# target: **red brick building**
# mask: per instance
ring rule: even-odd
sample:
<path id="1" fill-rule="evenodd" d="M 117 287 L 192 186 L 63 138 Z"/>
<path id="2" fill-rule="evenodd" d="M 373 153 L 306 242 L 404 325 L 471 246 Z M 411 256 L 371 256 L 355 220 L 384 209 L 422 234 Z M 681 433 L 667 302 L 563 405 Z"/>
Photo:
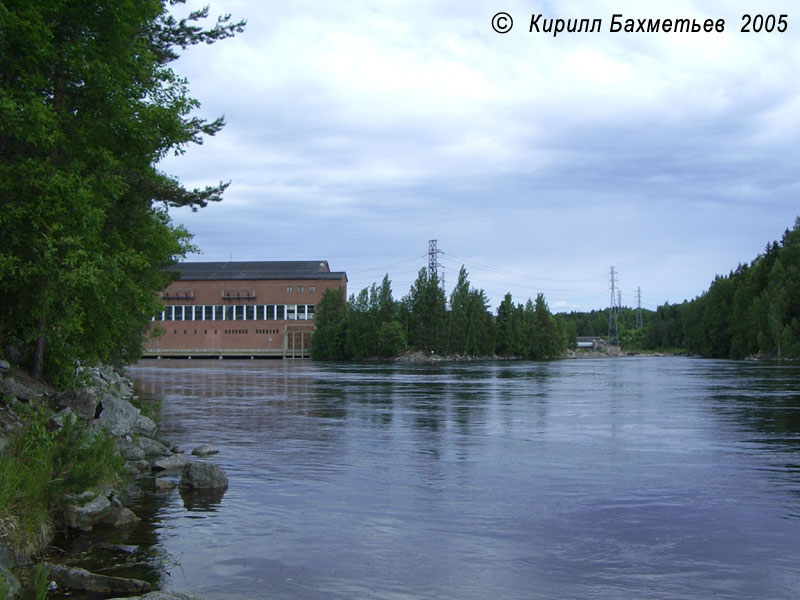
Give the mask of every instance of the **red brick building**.
<path id="1" fill-rule="evenodd" d="M 152 337 L 145 346 L 144 357 L 268 357 L 301 358 L 310 356 L 310 337 L 314 327 L 315 308 L 325 291 L 330 288 L 346 290 L 347 278 L 345 272 L 331 272 L 326 261 L 256 261 L 250 262 L 184 262 L 175 267 L 181 276 L 161 293 L 165 311 L 155 320 L 163 335 Z"/>

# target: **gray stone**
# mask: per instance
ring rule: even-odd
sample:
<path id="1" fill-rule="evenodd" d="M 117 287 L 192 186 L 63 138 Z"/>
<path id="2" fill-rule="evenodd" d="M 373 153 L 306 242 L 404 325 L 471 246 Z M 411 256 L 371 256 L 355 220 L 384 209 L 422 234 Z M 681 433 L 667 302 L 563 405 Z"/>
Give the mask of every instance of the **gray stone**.
<path id="1" fill-rule="evenodd" d="M 216 447 L 206 444 L 204 444 L 193 449 L 191 453 L 196 456 L 207 456 L 219 453 L 219 451 Z"/>
<path id="2" fill-rule="evenodd" d="M 227 489 L 228 485 L 228 480 L 224 471 L 217 465 L 211 463 L 201 462 L 193 462 L 188 465 L 184 471 L 180 481 L 180 488 L 190 490 L 198 490 Z"/>
<path id="3" fill-rule="evenodd" d="M 140 446 L 135 444 L 131 441 L 124 439 L 117 439 L 117 446 L 121 454 L 126 461 L 139 461 L 144 460 L 146 455 L 144 450 Z"/>
<path id="4" fill-rule="evenodd" d="M 0 381 L 0 396 L 5 395 L 13 396 L 21 401 L 28 402 L 39 399 L 43 397 L 42 391 L 16 381 L 13 377 L 8 377 Z"/>
<path id="5" fill-rule="evenodd" d="M 165 456 L 169 454 L 167 446 L 155 440 L 146 437 L 142 437 L 138 439 L 137 443 L 147 457 Z"/>
<path id="6" fill-rule="evenodd" d="M 22 589 L 21 585 L 11 572 L 4 567 L 0 565 L 0 592 L 4 591 L 6 592 L 4 596 L 0 596 L 0 600 L 10 600 L 18 597 L 22 594 Z"/>
<path id="7" fill-rule="evenodd" d="M 82 388 L 77 390 L 73 390 L 59 394 L 56 398 L 56 403 L 59 408 L 71 408 L 75 414 L 86 420 L 91 420 L 95 418 L 99 401 L 96 391 L 92 388 Z"/>
<path id="8" fill-rule="evenodd" d="M 182 455 L 175 454 L 156 459 L 152 464 L 152 469 L 155 471 L 178 471 L 183 469 L 188 465 L 188 460 Z"/>
<path id="9" fill-rule="evenodd" d="M 173 490 L 177 487 L 177 484 L 174 480 L 165 478 L 156 478 L 154 483 L 156 492 L 167 492 Z"/>
<path id="10" fill-rule="evenodd" d="M 68 567 L 52 564 L 47 564 L 51 578 L 61 587 L 76 591 L 85 591 L 103 594 L 114 593 L 144 593 L 152 590 L 153 586 L 147 582 L 140 580 L 106 576 L 93 573 L 77 567 Z"/>
<path id="11" fill-rule="evenodd" d="M 55 425 L 59 429 L 63 428 L 66 424 L 75 422 L 78 419 L 70 407 L 66 407 L 51 417 L 51 423 Z"/>
<path id="12" fill-rule="evenodd" d="M 112 501 L 111 509 L 103 516 L 102 525 L 113 527 L 121 527 L 137 523 L 141 520 L 134 512 L 117 502 L 116 503 Z"/>
<path id="13" fill-rule="evenodd" d="M 150 418 L 144 415 L 140 414 L 136 421 L 134 428 L 134 432 L 140 435 L 152 438 L 157 434 L 157 426 Z"/>
<path id="14" fill-rule="evenodd" d="M 8 371 L 12 368 L 9 362 L 5 360 L 0 360 L 0 373 Z"/>
<path id="15" fill-rule="evenodd" d="M 100 400 L 101 410 L 99 417 L 95 422 L 98 426 L 106 428 L 113 435 L 119 437 L 132 434 L 137 420 L 140 414 L 139 409 L 135 407 L 128 401 L 110 394 L 103 394 Z"/>
<path id="16" fill-rule="evenodd" d="M 96 526 L 102 523 L 104 518 L 111 510 L 112 506 L 111 501 L 102 493 L 82 503 L 70 505 L 65 508 L 64 513 L 67 525 L 72 529 L 86 532 L 90 531 Z M 94 494 L 88 493 L 84 493 L 77 497 L 78 502 L 84 501 L 88 495 L 90 497 Z"/>

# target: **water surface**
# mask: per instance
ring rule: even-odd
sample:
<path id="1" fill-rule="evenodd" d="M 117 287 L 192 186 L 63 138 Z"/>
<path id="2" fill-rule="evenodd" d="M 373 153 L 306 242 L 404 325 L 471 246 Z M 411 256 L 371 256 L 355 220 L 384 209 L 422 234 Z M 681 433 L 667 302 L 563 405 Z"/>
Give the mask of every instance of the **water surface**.
<path id="1" fill-rule="evenodd" d="M 615 359 L 583 359 L 543 363 L 323 364 L 301 361 L 147 361 L 129 369 L 141 392 L 161 397 L 161 434 L 184 449 L 211 442 L 222 451 L 212 459 L 227 471 L 231 486 L 222 499 L 186 503 L 177 492 L 164 499 L 152 519 L 159 546 L 177 563 L 165 578 L 165 588 L 198 592 L 208 598 L 405 598 L 800 598 L 800 367 L 696 359 L 627 357 Z"/>

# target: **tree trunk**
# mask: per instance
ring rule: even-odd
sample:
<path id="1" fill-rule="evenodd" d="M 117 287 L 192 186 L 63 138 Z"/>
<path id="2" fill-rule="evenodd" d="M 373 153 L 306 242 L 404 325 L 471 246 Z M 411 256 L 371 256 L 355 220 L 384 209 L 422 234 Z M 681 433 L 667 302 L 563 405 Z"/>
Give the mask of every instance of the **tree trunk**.
<path id="1" fill-rule="evenodd" d="M 45 340 L 45 323 L 44 319 L 39 319 L 37 323 L 38 336 L 35 343 L 32 368 L 31 369 L 31 374 L 33 378 L 39 380 L 42 378 L 44 362 Z"/>

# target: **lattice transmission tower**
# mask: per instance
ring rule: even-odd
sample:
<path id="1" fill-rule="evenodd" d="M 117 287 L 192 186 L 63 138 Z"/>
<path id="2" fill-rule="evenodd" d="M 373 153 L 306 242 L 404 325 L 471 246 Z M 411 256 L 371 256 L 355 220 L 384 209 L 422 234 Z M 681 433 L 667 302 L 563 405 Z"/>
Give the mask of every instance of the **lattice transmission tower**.
<path id="1" fill-rule="evenodd" d="M 438 267 L 445 267 L 438 262 L 438 255 L 443 252 L 437 248 L 438 241 L 435 239 L 428 241 L 428 270 L 429 278 L 432 278 L 436 274 L 438 279 Z M 442 273 L 442 277 L 439 279 L 443 289 L 444 287 L 444 273 Z"/>
<path id="2" fill-rule="evenodd" d="M 608 334 L 607 343 L 619 346 L 619 331 L 618 316 L 619 304 L 621 304 L 621 291 L 618 296 L 618 273 L 615 272 L 613 265 L 610 270 L 610 298 L 609 313 Z"/>
<path id="3" fill-rule="evenodd" d="M 642 310 L 641 303 L 641 287 L 637 287 L 637 308 L 636 325 L 636 329 L 640 329 L 643 328 Z"/>

